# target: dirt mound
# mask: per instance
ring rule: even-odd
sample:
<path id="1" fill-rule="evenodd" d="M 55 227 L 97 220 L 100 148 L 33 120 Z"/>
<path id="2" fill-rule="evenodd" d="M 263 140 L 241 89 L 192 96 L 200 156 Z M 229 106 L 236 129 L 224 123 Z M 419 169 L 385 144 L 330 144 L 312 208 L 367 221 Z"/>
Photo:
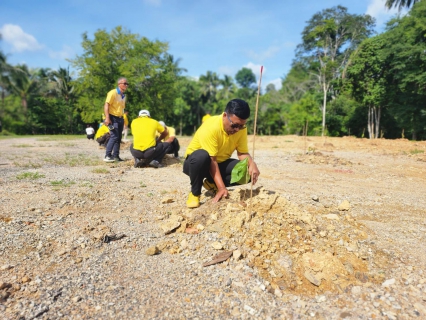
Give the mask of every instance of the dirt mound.
<path id="1" fill-rule="evenodd" d="M 169 220 L 181 221 L 173 227 L 181 226 L 180 231 L 193 230 L 218 233 L 221 238 L 233 239 L 242 255 L 242 259 L 247 259 L 249 266 L 257 268 L 261 276 L 271 284 L 271 289 L 314 295 L 328 291 L 335 292 L 343 292 L 350 289 L 354 286 L 383 281 L 383 276 L 375 271 L 372 262 L 380 260 L 382 266 L 389 263 L 387 256 L 374 250 L 369 246 L 368 237 L 364 226 L 356 222 L 351 216 L 349 203 L 345 201 L 336 208 L 330 207 L 310 212 L 293 204 L 272 191 L 259 188 L 252 191 L 253 195 L 250 201 L 250 190 L 239 188 L 232 188 L 228 199 L 215 204 L 209 201 L 209 193 L 202 197 L 206 202 L 199 208 L 187 212 L 182 216 L 174 216 Z M 161 249 L 168 249 L 172 253 L 178 253 L 183 250 L 175 243 L 164 243 Z M 222 250 L 232 250 L 225 245 Z"/>

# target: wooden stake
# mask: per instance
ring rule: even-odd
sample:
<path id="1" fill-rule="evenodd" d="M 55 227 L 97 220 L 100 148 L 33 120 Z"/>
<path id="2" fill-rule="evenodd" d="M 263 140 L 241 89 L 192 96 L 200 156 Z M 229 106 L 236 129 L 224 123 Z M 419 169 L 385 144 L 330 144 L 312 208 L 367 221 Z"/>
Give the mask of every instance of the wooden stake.
<path id="1" fill-rule="evenodd" d="M 261 66 L 260 72 L 260 76 L 259 80 L 257 96 L 256 102 L 255 113 L 254 125 L 253 134 L 253 145 L 252 158 L 254 162 L 255 148 L 255 141 L 257 126 L 257 122 L 258 108 L 260 92 L 262 76 L 263 72 L 263 66 Z M 251 181 L 250 200 L 250 206 L 249 210 L 250 214 L 250 218 L 251 220 L 252 212 L 252 198 L 253 184 L 253 180 Z"/>

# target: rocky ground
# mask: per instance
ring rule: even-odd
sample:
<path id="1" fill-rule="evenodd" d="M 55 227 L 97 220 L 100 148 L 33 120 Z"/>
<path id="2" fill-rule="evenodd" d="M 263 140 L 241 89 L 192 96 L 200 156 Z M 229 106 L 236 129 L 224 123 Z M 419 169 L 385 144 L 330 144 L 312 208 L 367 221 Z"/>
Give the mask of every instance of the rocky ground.
<path id="1" fill-rule="evenodd" d="M 122 146 L 122 163 L 109 164 L 102 161 L 104 150 L 99 149 L 96 142 L 62 137 L 9 138 L 0 140 L 0 314 L 3 319 L 341 319 L 426 319 L 426 219 L 426 142 L 285 136 L 277 137 L 256 137 L 254 156 L 261 172 L 258 185 L 231 188 L 230 197 L 214 205 L 208 193 L 203 194 L 201 208 L 190 210 L 184 207 L 190 184 L 178 160 L 165 158 L 165 168 L 135 168 L 127 144 Z M 181 137 L 182 155 L 191 138 Z"/>

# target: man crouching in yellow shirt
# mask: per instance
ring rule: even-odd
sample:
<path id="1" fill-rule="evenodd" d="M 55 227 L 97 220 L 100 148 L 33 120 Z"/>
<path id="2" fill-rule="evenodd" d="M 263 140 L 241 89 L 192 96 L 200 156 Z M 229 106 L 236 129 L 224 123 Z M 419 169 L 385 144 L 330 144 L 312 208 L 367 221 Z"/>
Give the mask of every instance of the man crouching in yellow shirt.
<path id="1" fill-rule="evenodd" d="M 229 101 L 222 115 L 217 116 L 213 116 L 197 130 L 185 153 L 185 160 L 183 166 L 183 172 L 190 177 L 191 188 L 191 192 L 188 197 L 187 204 L 188 208 L 197 208 L 200 204 L 199 200 L 202 186 L 209 190 L 216 192 L 213 202 L 217 202 L 223 197 L 228 197 L 228 191 L 226 187 L 231 186 L 231 176 L 232 170 L 238 162 L 248 158 L 248 169 L 253 185 L 257 182 L 258 177 L 260 173 L 256 164 L 253 160 L 248 152 L 247 133 L 246 122 L 250 115 L 250 109 L 248 103 L 240 99 L 234 99 Z M 238 160 L 230 158 L 235 150 L 237 150 Z"/>
<path id="2" fill-rule="evenodd" d="M 132 121 L 131 126 L 132 133 L 134 138 L 130 148 L 131 153 L 135 160 L 134 168 L 143 167 L 149 165 L 150 167 L 159 168 L 163 167 L 161 162 L 165 155 L 169 144 L 165 142 L 164 143 L 160 142 L 168 133 L 166 129 L 157 121 L 150 118 L 150 114 L 148 110 L 141 110 L 139 113 L 139 118 Z M 157 132 L 161 135 L 157 140 L 156 136 Z"/>

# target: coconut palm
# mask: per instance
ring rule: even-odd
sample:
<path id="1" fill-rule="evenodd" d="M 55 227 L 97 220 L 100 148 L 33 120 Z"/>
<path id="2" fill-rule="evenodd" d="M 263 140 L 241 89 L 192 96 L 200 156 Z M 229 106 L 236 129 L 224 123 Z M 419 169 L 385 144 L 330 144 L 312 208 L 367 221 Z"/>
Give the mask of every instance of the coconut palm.
<path id="1" fill-rule="evenodd" d="M 201 84 L 202 88 L 201 94 L 202 98 L 206 103 L 210 104 L 214 103 L 216 97 L 217 89 L 220 84 L 220 81 L 218 76 L 215 72 L 207 71 L 206 75 L 201 75 L 199 80 Z"/>
<path id="2" fill-rule="evenodd" d="M 405 8 L 409 8 L 417 2 L 421 0 L 386 0 L 385 6 L 389 9 L 394 8 L 392 7 L 397 8 L 400 10 L 402 10 L 405 6 Z"/>
<path id="3" fill-rule="evenodd" d="M 28 103 L 29 99 L 33 97 L 39 96 L 43 91 L 47 78 L 47 70 L 43 69 L 31 70 L 30 71 L 26 65 L 19 65 L 10 72 L 10 85 L 9 87 L 12 93 L 20 97 L 21 101 L 22 109 L 27 121 Z"/>
<path id="4" fill-rule="evenodd" d="M 232 77 L 228 75 L 225 75 L 224 78 L 219 80 L 222 87 L 220 94 L 221 98 L 228 100 L 230 95 L 231 94 L 235 93 L 236 86 L 234 82 Z"/>

